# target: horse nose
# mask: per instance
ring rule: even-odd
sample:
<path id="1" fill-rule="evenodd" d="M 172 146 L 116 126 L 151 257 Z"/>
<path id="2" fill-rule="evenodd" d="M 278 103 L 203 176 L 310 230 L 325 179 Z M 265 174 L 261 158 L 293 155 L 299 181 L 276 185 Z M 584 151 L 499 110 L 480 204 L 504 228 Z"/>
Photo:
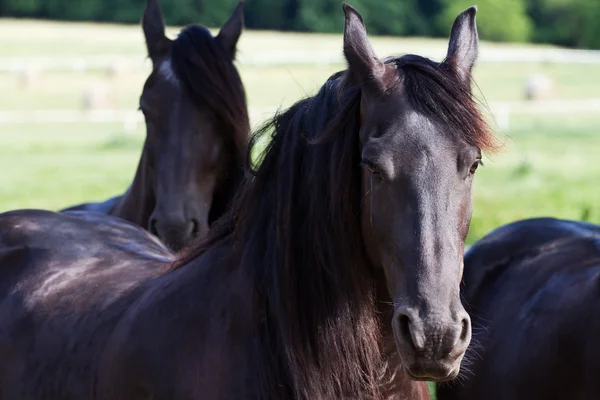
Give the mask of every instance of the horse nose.
<path id="1" fill-rule="evenodd" d="M 427 338 L 425 325 L 424 321 L 417 317 L 410 317 L 404 313 L 399 313 L 397 324 L 401 337 L 410 347 L 416 351 L 423 351 L 427 345 Z M 442 339 L 438 345 L 443 351 L 449 353 L 467 339 L 470 328 L 470 317 L 465 313 L 460 319 L 460 323 L 452 322 L 448 324 L 444 333 L 442 327 L 439 337 Z"/>
<path id="2" fill-rule="evenodd" d="M 161 218 L 158 216 L 153 216 L 149 222 L 149 231 L 166 243 L 171 249 L 177 251 L 184 247 L 188 242 L 199 235 L 204 230 L 198 219 L 194 218 L 185 219 L 183 218 Z"/>
<path id="3" fill-rule="evenodd" d="M 424 331 L 421 324 L 414 324 L 409 316 L 405 313 L 401 313 L 397 318 L 398 331 L 400 332 L 400 336 L 403 341 L 412 349 L 416 351 L 422 351 L 425 345 L 425 340 Z"/>
<path id="4" fill-rule="evenodd" d="M 403 357 L 405 367 L 415 379 L 444 380 L 453 378 L 458 372 L 462 358 L 469 344 L 471 336 L 471 321 L 467 313 L 463 310 L 445 318 L 441 315 L 435 313 L 422 317 L 415 311 L 405 309 L 397 311 L 393 323 L 398 348 Z"/>

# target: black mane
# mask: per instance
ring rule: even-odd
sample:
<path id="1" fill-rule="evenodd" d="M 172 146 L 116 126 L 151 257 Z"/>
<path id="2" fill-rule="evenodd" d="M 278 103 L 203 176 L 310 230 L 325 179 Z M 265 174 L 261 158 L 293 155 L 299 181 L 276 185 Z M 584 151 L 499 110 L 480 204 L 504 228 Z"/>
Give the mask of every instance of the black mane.
<path id="1" fill-rule="evenodd" d="M 327 81 L 316 96 L 300 101 L 261 128 L 250 143 L 255 144 L 265 135 L 272 136 L 259 167 L 251 173 L 236 199 L 234 209 L 211 230 L 210 238 L 198 247 L 183 255 L 176 265 L 182 265 L 218 242 L 233 240 L 236 257 L 256 285 L 255 302 L 263 308 L 265 319 L 256 341 L 256 358 L 264 357 L 258 365 L 269 366 L 271 370 L 256 368 L 257 374 L 253 380 L 260 398 L 288 398 L 308 399 L 325 394 L 330 398 L 339 398 L 341 393 L 358 393 L 360 398 L 379 398 L 374 384 L 380 364 L 378 319 L 375 311 L 372 270 L 365 253 L 360 230 L 360 158 L 358 142 L 360 91 L 354 86 L 339 94 L 343 84 L 338 73 Z M 320 144 L 310 144 L 325 136 L 329 137 Z M 340 375 L 339 365 L 344 365 L 346 372 Z M 286 385 L 273 385 L 274 380 Z"/>
<path id="2" fill-rule="evenodd" d="M 352 86 L 340 94 L 343 82 L 337 74 L 327 81 L 316 96 L 299 102 L 265 126 L 253 139 L 253 145 L 263 134 L 273 134 L 272 139 L 250 185 L 243 191 L 240 203 L 245 206 L 238 213 L 236 239 L 246 244 L 240 251 L 242 264 L 257 285 L 257 301 L 265 307 L 265 322 L 259 345 L 266 349 L 256 353 L 265 356 L 262 365 L 271 365 L 271 371 L 255 378 L 261 385 L 260 390 L 271 398 L 292 396 L 299 399 L 310 399 L 319 397 L 338 398 L 345 393 L 355 393 L 366 399 L 378 397 L 374 384 L 380 363 L 378 343 L 379 329 L 374 302 L 373 272 L 362 243 L 360 219 L 360 172 L 359 119 L 360 91 Z M 273 379 L 288 384 L 284 392 L 274 393 Z M 278 355 L 280 365 L 275 365 L 266 358 L 270 354 Z"/>
<path id="3" fill-rule="evenodd" d="M 499 146 L 493 133 L 486 122 L 472 93 L 470 81 L 466 83 L 459 80 L 445 62 L 439 63 L 417 55 L 407 55 L 400 57 L 393 57 L 386 59 L 386 64 L 394 64 L 400 72 L 401 79 L 406 96 L 417 111 L 446 127 L 450 133 L 469 144 L 488 151 L 495 151 Z"/>

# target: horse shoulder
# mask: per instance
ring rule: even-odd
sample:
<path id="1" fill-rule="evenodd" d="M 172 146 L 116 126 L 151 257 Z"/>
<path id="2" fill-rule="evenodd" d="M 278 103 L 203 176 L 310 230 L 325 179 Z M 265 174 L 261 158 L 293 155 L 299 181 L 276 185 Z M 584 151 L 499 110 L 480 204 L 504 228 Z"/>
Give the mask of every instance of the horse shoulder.
<path id="1" fill-rule="evenodd" d="M 0 379 L 10 388 L 21 391 L 20 398 L 38 398 L 48 396 L 56 398 L 84 398 L 92 391 L 95 363 L 114 327 L 128 306 L 140 293 L 139 289 L 143 282 L 159 274 L 168 259 L 149 256 L 143 250 L 145 245 L 155 247 L 153 242 L 139 239 L 137 248 L 111 240 L 102 221 L 85 221 L 76 217 L 58 213 L 28 210 L 0 215 L 0 358 L 5 369 L 0 368 Z M 112 226 L 111 234 L 119 236 L 117 226 Z M 60 363 L 69 365 L 73 368 L 56 368 Z M 106 223 L 110 226 L 110 217 L 104 216 Z"/>
<path id="2" fill-rule="evenodd" d="M 153 281 L 135 304 L 130 308 L 113 333 L 102 359 L 98 391 L 100 399 L 128 399 L 143 392 L 145 398 L 169 398 L 173 399 L 194 398 L 212 399 L 231 398 L 231 390 L 240 390 L 244 383 L 243 377 L 236 375 L 243 369 L 239 366 L 247 360 L 246 345 L 250 337 L 251 324 L 247 321 L 252 312 L 239 304 L 248 304 L 249 292 L 234 284 L 235 279 L 225 266 L 215 262 L 215 256 L 208 255 Z"/>

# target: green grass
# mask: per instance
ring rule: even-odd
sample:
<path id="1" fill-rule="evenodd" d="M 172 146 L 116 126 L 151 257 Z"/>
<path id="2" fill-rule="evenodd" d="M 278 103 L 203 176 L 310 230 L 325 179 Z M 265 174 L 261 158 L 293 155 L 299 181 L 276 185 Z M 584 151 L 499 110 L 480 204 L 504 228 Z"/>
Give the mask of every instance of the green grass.
<path id="1" fill-rule="evenodd" d="M 547 215 L 575 219 L 587 219 L 600 224 L 600 186 L 596 183 L 600 174 L 600 163 L 596 161 L 600 150 L 600 139 L 597 116 L 570 118 L 547 117 L 543 119 L 522 118 L 513 120 L 513 130 L 503 137 L 506 145 L 504 151 L 484 160 L 486 165 L 477 172 L 474 188 L 474 210 L 468 242 L 472 242 L 499 225 L 522 218 Z M 101 199 L 122 191 L 127 187 L 134 173 L 143 137 L 142 127 L 134 134 L 123 134 L 121 124 L 99 124 L 87 126 L 56 124 L 50 132 L 45 125 L 14 125 L 0 130 L 0 194 L 0 210 L 35 207 L 55 209 L 86 200 Z"/>
<path id="2" fill-rule="evenodd" d="M 551 216 L 600 222 L 600 161 L 600 118 L 595 115 L 549 116 L 513 117 L 510 132 L 499 132 L 507 147 L 502 153 L 485 158 L 485 167 L 478 170 L 474 188 L 474 211 L 468 242 L 472 242 L 498 226 L 519 219 L 537 216 Z M 133 176 L 144 135 L 142 126 L 133 134 L 124 134 L 122 124 L 40 124 L 0 124 L 0 212 L 17 208 L 38 208 L 59 209 L 79 202 L 103 199 L 125 190 Z M 250 107 L 256 109 L 286 107 L 298 99 L 314 92 L 332 72 L 342 69 L 344 65 L 253 67 L 243 62 L 253 56 L 270 52 L 314 52 L 341 55 L 341 36 L 269 32 L 244 32 L 239 47 L 239 68 L 247 91 Z M 3 20 L 0 26 L 0 57 L 42 58 L 46 57 L 125 58 L 141 62 L 145 56 L 142 33 L 138 26 Z M 147 71 L 134 71 L 125 76 L 113 78 L 102 72 L 88 73 L 44 72 L 37 84 L 29 88 L 22 87 L 16 74 L 0 72 L 0 110 L 79 109 L 84 89 L 100 84 L 108 88 L 111 108 L 135 110 Z M 487 101 L 522 100 L 524 81 L 534 73 L 545 73 L 555 82 L 555 99 L 578 99 L 600 97 L 600 68 L 596 65 L 482 63 L 475 68 L 475 78 Z M 444 40 L 393 38 L 373 38 L 378 55 L 387 55 L 413 52 L 441 59 L 448 43 Z M 482 51 L 511 48 L 534 48 L 533 46 L 482 43 Z M 169 28 L 170 35 L 174 36 L 179 29 Z"/>
<path id="3" fill-rule="evenodd" d="M 494 228 L 512 221 L 525 218 L 541 216 L 552 216 L 571 219 L 584 219 L 600 224 L 600 187 L 598 183 L 600 175 L 600 162 L 596 159 L 600 153 L 600 122 L 595 115 L 588 116 L 584 115 L 577 117 L 514 118 L 512 129 L 504 138 L 506 145 L 504 151 L 484 160 L 485 166 L 478 170 L 474 187 L 474 210 L 468 242 L 471 243 Z"/>
<path id="4" fill-rule="evenodd" d="M 577 115 L 569 117 L 549 116 L 512 117 L 510 132 L 499 132 L 506 143 L 506 150 L 486 160 L 486 166 L 478 171 L 474 191 L 474 214 L 468 241 L 472 242 L 499 225 L 521 218 L 546 215 L 600 222 L 600 185 L 596 184 L 600 175 L 600 166 L 595 157 L 600 151 L 600 119 L 593 115 Z M 0 130 L 0 211 L 26 207 L 57 209 L 77 202 L 106 198 L 125 189 L 133 176 L 143 138 L 143 126 L 135 134 L 125 135 L 121 124 L 2 124 Z M 254 67 L 242 61 L 251 55 L 272 52 L 314 52 L 341 53 L 341 35 L 315 35 L 269 32 L 245 32 L 240 43 L 240 70 L 252 109 L 270 109 L 289 106 L 298 99 L 314 92 L 331 73 L 341 69 L 344 65 L 298 65 Z M 145 53 L 142 35 L 138 26 L 2 20 L 0 27 L 1 57 L 39 57 L 126 58 L 142 62 Z M 77 109 L 81 107 L 81 95 L 86 88 L 100 83 L 109 89 L 111 108 L 135 110 L 147 71 L 135 71 L 121 77 L 111 77 L 106 73 L 44 72 L 36 85 L 26 88 L 21 86 L 15 73 L 0 73 L 0 110 Z M 541 64 L 506 64 L 482 63 L 476 67 L 475 78 L 482 93 L 489 102 L 521 99 L 525 80 L 532 74 L 543 72 L 555 82 L 555 98 L 572 99 L 598 97 L 600 93 L 600 69 L 595 65 Z M 441 58 L 447 45 L 445 40 L 393 38 L 373 38 L 374 46 L 381 55 L 415 52 Z M 533 46 L 482 43 L 482 50 Z M 179 28 L 169 28 L 173 37 Z"/>
<path id="5" fill-rule="evenodd" d="M 47 126 L 35 125 L 15 125 L 8 131 L 4 125 L 0 131 L 0 172 L 0 207 L 2 211 L 18 208 L 43 208 L 56 209 L 80 202 L 104 198 L 124 190 L 132 180 L 139 155 L 143 137 L 143 132 L 127 135 L 121 133 L 121 124 L 99 124 L 89 125 L 55 124 L 50 132 Z"/>

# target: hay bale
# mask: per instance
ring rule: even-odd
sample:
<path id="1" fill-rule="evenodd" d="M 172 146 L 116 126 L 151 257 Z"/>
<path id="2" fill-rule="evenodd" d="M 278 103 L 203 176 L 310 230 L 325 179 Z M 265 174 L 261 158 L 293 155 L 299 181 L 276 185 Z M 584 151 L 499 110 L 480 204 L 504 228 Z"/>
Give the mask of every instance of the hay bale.
<path id="1" fill-rule="evenodd" d="M 554 83 L 544 74 L 539 73 L 531 76 L 526 80 L 525 87 L 525 98 L 528 100 L 539 100 L 548 99 L 552 97 L 554 93 L 555 87 Z"/>
<path id="2" fill-rule="evenodd" d="M 18 71 L 18 75 L 19 85 L 21 88 L 28 89 L 35 88 L 40 84 L 42 76 L 41 69 L 34 65 L 28 65 Z"/>
<path id="3" fill-rule="evenodd" d="M 86 110 L 91 110 L 104 108 L 108 108 L 111 104 L 110 94 L 109 90 L 107 86 L 103 84 L 97 84 L 86 87 L 82 94 L 82 108 Z"/>

